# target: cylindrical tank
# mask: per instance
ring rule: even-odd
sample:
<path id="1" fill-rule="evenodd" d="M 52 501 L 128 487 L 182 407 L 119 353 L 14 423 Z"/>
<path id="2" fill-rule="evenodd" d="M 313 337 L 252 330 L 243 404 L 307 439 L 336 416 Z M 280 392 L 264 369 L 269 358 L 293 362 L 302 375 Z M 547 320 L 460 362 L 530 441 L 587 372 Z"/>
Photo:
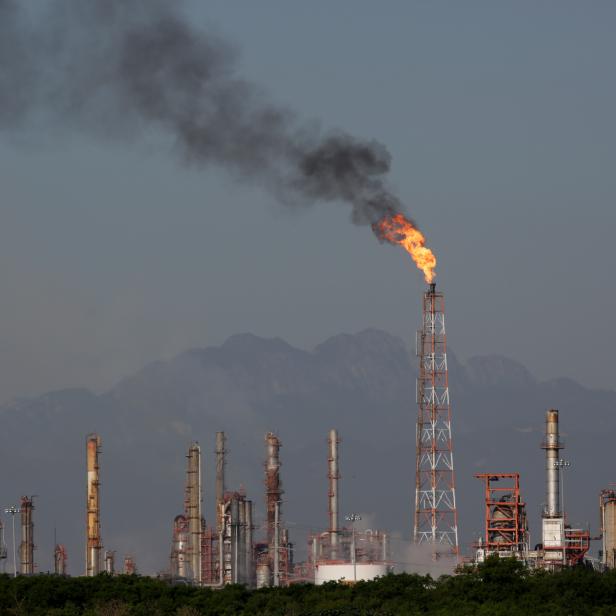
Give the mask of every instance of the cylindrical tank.
<path id="1" fill-rule="evenodd" d="M 65 547 L 60 544 L 56 544 L 54 551 L 54 573 L 57 575 L 66 575 L 66 569 L 67 555 Z"/>
<path id="2" fill-rule="evenodd" d="M 268 562 L 263 562 L 256 565 L 256 588 L 262 588 L 267 587 L 271 585 L 271 570 Z"/>
<path id="3" fill-rule="evenodd" d="M 247 584 L 246 557 L 246 502 L 243 498 L 238 501 L 238 532 L 237 547 L 238 555 L 237 559 L 238 565 L 238 582 L 242 584 Z"/>
<path id="4" fill-rule="evenodd" d="M 26 496 L 22 496 L 21 501 L 21 531 L 20 558 L 20 573 L 23 575 L 29 575 L 34 573 L 34 567 L 33 556 L 34 552 L 33 531 L 34 526 L 32 518 L 32 510 L 34 509 L 33 500 L 34 497 L 30 498 Z"/>
<path id="5" fill-rule="evenodd" d="M 86 550 L 86 576 L 95 576 L 100 572 L 102 544 L 100 520 L 100 501 L 99 458 L 101 439 L 97 434 L 91 434 L 87 436 L 86 453 L 87 469 L 86 534 L 87 541 Z"/>
<path id="6" fill-rule="evenodd" d="M 105 566 L 105 572 L 109 575 L 115 575 L 115 551 L 111 550 L 107 550 L 105 553 L 105 558 L 104 562 Z"/>
<path id="7" fill-rule="evenodd" d="M 225 440 L 226 440 L 224 432 L 217 432 L 216 435 L 216 519 L 217 531 L 219 534 L 222 530 L 225 484 Z"/>
<path id="8" fill-rule="evenodd" d="M 497 544 L 510 542 L 514 541 L 515 533 L 515 521 L 511 520 L 511 508 L 505 506 L 495 505 L 492 510 L 492 521 L 491 526 L 498 530 L 490 533 L 490 542 Z M 511 503 L 511 494 L 505 494 L 499 500 L 504 503 Z"/>
<path id="9" fill-rule="evenodd" d="M 602 507 L 603 539 L 603 562 L 608 568 L 616 568 L 616 493 L 612 492 L 603 500 Z"/>
<path id="10" fill-rule="evenodd" d="M 245 539 L 245 568 L 246 582 L 248 586 L 252 586 L 254 583 L 253 556 L 253 531 L 252 508 L 252 501 L 246 499 L 245 504 L 245 522 L 246 526 Z"/>
<path id="11" fill-rule="evenodd" d="M 178 515 L 174 520 L 174 524 L 172 560 L 175 571 L 172 572 L 175 577 L 187 578 L 189 575 L 190 564 L 188 556 L 190 549 L 190 535 L 188 521 L 184 515 Z"/>
<path id="12" fill-rule="evenodd" d="M 328 441 L 329 449 L 328 464 L 329 468 L 328 470 L 329 490 L 328 494 L 329 500 L 329 525 L 331 550 L 330 559 L 337 559 L 338 543 L 339 517 L 338 510 L 338 486 L 339 474 L 338 445 L 340 441 L 337 430 L 333 429 L 330 432 Z"/>
<path id="13" fill-rule="evenodd" d="M 186 509 L 190 544 L 189 548 L 190 576 L 193 581 L 197 584 L 201 584 L 201 547 L 202 529 L 201 522 L 202 516 L 201 507 L 202 505 L 201 500 L 202 496 L 201 487 L 201 452 L 199 444 L 196 441 L 189 449 L 188 455 L 187 474 L 187 490 Z"/>
<path id="14" fill-rule="evenodd" d="M 232 577 L 233 583 L 240 583 L 239 574 L 240 563 L 239 550 L 239 503 L 238 496 L 234 493 L 231 503 L 231 542 L 232 564 Z"/>
<path id="15" fill-rule="evenodd" d="M 385 576 L 388 572 L 388 568 L 386 563 L 358 563 L 354 566 L 352 563 L 335 564 L 325 563 L 317 563 L 315 570 L 315 583 L 317 585 L 332 581 L 336 581 L 350 583 L 357 581 L 365 581 L 372 580 L 378 577 Z"/>

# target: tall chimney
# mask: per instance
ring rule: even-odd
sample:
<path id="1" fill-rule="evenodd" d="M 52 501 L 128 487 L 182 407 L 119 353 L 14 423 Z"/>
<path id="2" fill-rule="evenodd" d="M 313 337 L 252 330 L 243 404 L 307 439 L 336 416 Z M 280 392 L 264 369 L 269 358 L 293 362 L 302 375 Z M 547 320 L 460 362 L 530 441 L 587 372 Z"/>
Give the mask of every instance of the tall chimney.
<path id="1" fill-rule="evenodd" d="M 34 508 L 33 501 L 33 497 L 22 496 L 20 509 L 21 513 L 21 533 L 20 556 L 20 573 L 23 575 L 30 575 L 34 573 L 34 553 L 32 512 Z"/>
<path id="2" fill-rule="evenodd" d="M 561 504 L 561 494 L 558 463 L 560 450 L 562 447 L 559 437 L 559 419 L 558 410 L 551 409 L 546 412 L 546 423 L 545 440 L 542 446 L 546 452 L 546 501 L 544 517 L 551 518 L 557 518 L 562 517 Z"/>
<path id="3" fill-rule="evenodd" d="M 202 500 L 201 481 L 200 445 L 195 442 L 189 449 L 188 453 L 186 495 L 186 512 L 188 521 L 189 543 L 189 559 L 193 581 L 197 584 L 201 584 L 201 566 L 202 562 L 201 557 L 202 518 L 201 507 Z"/>
<path id="4" fill-rule="evenodd" d="M 337 554 L 339 523 L 338 500 L 339 496 L 338 487 L 338 481 L 340 477 L 339 471 L 338 450 L 338 446 L 340 440 L 336 429 L 331 429 L 329 435 L 328 444 L 329 444 L 328 467 L 328 471 L 329 489 L 328 493 L 329 501 L 329 525 L 331 552 L 330 559 L 337 559 Z"/>
<path id="5" fill-rule="evenodd" d="M 86 452 L 87 464 L 87 501 L 86 505 L 87 513 L 86 542 L 86 576 L 94 576 L 101 572 L 101 556 L 102 544 L 100 524 L 99 464 L 98 457 L 100 452 L 101 440 L 97 434 L 89 434 L 87 438 Z"/>
<path id="6" fill-rule="evenodd" d="M 224 514 L 223 509 L 224 503 L 225 481 L 225 442 L 226 440 L 224 432 L 217 432 L 216 435 L 216 518 L 217 532 L 220 533 L 222 531 Z"/>
<path id="7" fill-rule="evenodd" d="M 282 493 L 280 477 L 280 461 L 279 456 L 280 440 L 274 433 L 268 432 L 265 437 L 267 456 L 265 467 L 266 501 L 267 511 L 267 537 L 269 558 L 272 563 L 275 549 L 275 538 L 280 529 L 276 527 L 276 513 L 277 503 L 280 503 Z M 278 510 L 280 514 L 280 507 L 278 504 Z"/>

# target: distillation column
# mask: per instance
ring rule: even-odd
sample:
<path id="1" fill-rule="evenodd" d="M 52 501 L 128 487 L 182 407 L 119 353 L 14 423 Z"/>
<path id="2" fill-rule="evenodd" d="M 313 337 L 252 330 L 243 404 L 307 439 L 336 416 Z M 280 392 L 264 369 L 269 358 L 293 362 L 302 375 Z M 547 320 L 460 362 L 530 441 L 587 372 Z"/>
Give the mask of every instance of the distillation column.
<path id="1" fill-rule="evenodd" d="M 216 435 L 216 518 L 216 529 L 219 534 L 223 531 L 224 509 L 225 477 L 225 453 L 226 455 L 225 444 L 226 439 L 224 432 L 217 432 Z"/>
<path id="2" fill-rule="evenodd" d="M 185 515 L 179 515 L 175 517 L 173 525 L 173 541 L 171 557 L 171 571 L 172 577 L 187 578 L 189 577 L 188 569 L 190 568 L 189 556 L 191 548 L 188 521 Z"/>
<path id="3" fill-rule="evenodd" d="M 54 551 L 54 573 L 57 575 L 66 575 L 67 563 L 67 554 L 65 546 L 61 544 L 56 544 Z"/>
<path id="4" fill-rule="evenodd" d="M 101 440 L 97 434 L 90 434 L 87 438 L 86 448 L 87 468 L 87 499 L 86 508 L 87 512 L 86 531 L 86 576 L 95 576 L 101 572 L 101 556 L 102 544 L 100 522 L 100 493 L 99 464 L 98 457 L 100 452 Z"/>
<path id="5" fill-rule="evenodd" d="M 601 491 L 600 496 L 601 529 L 602 545 L 602 563 L 608 568 L 612 569 L 616 567 L 616 490 L 609 488 Z"/>
<path id="6" fill-rule="evenodd" d="M 339 508 L 339 497 L 338 484 L 340 477 L 339 468 L 338 447 L 340 440 L 336 429 L 331 429 L 329 434 L 328 443 L 328 504 L 329 524 L 330 542 L 331 550 L 330 559 L 335 560 L 338 558 Z"/>
<path id="7" fill-rule="evenodd" d="M 202 578 L 201 573 L 202 563 L 201 559 L 202 517 L 201 507 L 202 503 L 201 476 L 200 447 L 198 443 L 194 443 L 189 449 L 188 455 L 186 495 L 186 511 L 188 523 L 189 541 L 189 546 L 188 553 L 192 579 L 197 584 L 201 584 Z"/>
<path id="8" fill-rule="evenodd" d="M 546 563 L 555 565 L 564 564 L 566 559 L 564 517 L 562 510 L 561 499 L 560 472 L 560 451 L 563 447 L 559 437 L 559 410 L 551 409 L 546 412 L 546 420 L 545 437 L 541 447 L 545 450 L 546 469 L 546 491 L 545 506 L 542 517 L 542 536 L 544 552 L 544 558 Z"/>
<path id="9" fill-rule="evenodd" d="M 438 546 L 442 546 L 457 557 L 459 553 L 457 515 L 451 423 L 451 412 L 448 381 L 444 303 L 444 293 L 436 291 L 435 284 L 431 283 L 423 298 L 423 314 L 422 329 L 417 332 L 417 353 L 419 357 L 419 375 L 417 381 L 417 394 L 418 414 L 416 432 L 416 488 L 413 538 L 415 543 L 432 545 L 434 558 L 440 555 Z"/>
<path id="10" fill-rule="evenodd" d="M 267 456 L 265 466 L 267 525 L 268 558 L 275 582 L 279 579 L 280 569 L 280 519 L 282 491 L 280 477 L 280 460 L 279 456 L 280 442 L 278 437 L 269 431 L 265 437 Z"/>
<path id="11" fill-rule="evenodd" d="M 244 567 L 246 574 L 246 584 L 250 587 L 254 587 L 254 570 L 253 545 L 253 519 L 252 500 L 246 500 L 244 504 L 245 508 L 245 563 Z"/>
<path id="12" fill-rule="evenodd" d="M 115 551 L 111 550 L 107 550 L 105 553 L 104 563 L 105 561 L 105 571 L 107 574 L 112 576 L 115 575 Z"/>
<path id="13" fill-rule="evenodd" d="M 20 573 L 23 575 L 30 575 L 34 573 L 34 557 L 33 526 L 32 512 L 34 508 L 33 501 L 33 497 L 22 496 L 20 510 L 21 514 L 21 541 L 19 550 L 20 556 Z"/>

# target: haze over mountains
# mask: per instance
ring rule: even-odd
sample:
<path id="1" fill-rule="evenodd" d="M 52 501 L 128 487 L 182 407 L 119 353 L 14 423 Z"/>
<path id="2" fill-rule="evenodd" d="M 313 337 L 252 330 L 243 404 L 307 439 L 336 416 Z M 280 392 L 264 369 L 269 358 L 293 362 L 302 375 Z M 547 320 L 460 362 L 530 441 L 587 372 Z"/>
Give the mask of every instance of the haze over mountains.
<path id="1" fill-rule="evenodd" d="M 83 389 L 57 391 L 35 398 L 17 400 L 0 408 L 0 492 L 3 506 L 17 502 L 21 494 L 35 494 L 35 557 L 41 571 L 51 569 L 53 533 L 68 547 L 70 574 L 83 573 L 85 509 L 85 434 L 95 431 L 102 435 L 102 531 L 105 548 L 135 555 L 140 571 L 148 573 L 167 568 L 173 516 L 182 511 L 186 449 L 192 440 L 201 442 L 204 459 L 206 517 L 212 519 L 214 435 L 219 429 L 227 433 L 227 489 L 244 487 L 257 506 L 257 525 L 262 524 L 264 433 L 273 429 L 282 439 L 283 515 L 302 558 L 306 531 L 326 526 L 327 493 L 326 436 L 332 426 L 341 431 L 341 512 L 361 512 L 367 524 L 410 535 L 414 493 L 415 393 L 416 359 L 401 339 L 375 329 L 332 337 L 309 352 L 295 348 L 280 339 L 263 339 L 250 334 L 233 335 L 222 346 L 190 350 L 168 361 L 152 363 L 99 396 Z M 544 458 L 540 445 L 546 408 L 559 408 L 566 447 L 564 455 L 572 463 L 565 476 L 565 504 L 572 522 L 590 522 L 593 533 L 598 534 L 597 493 L 616 478 L 611 454 L 616 432 L 616 392 L 586 389 L 569 378 L 540 382 L 521 364 L 500 356 L 482 356 L 460 363 L 450 349 L 449 361 L 460 528 L 464 552 L 483 528 L 482 489 L 473 472 L 520 472 L 535 544 L 543 494 Z M 9 519 L 5 518 L 7 544 L 11 540 Z"/>

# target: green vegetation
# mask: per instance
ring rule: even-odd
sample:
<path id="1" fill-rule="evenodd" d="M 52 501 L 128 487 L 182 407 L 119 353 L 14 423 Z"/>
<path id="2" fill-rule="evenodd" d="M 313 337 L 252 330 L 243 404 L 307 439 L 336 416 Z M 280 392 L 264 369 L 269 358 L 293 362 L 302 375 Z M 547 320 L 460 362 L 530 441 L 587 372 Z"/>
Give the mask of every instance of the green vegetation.
<path id="1" fill-rule="evenodd" d="M 600 573 L 581 567 L 552 574 L 541 572 L 531 573 L 515 560 L 491 559 L 476 569 L 469 568 L 455 576 L 447 576 L 434 580 L 428 576 L 401 574 L 351 586 L 333 583 L 322 586 L 298 585 L 287 588 L 250 591 L 238 586 L 229 586 L 222 590 L 199 589 L 136 576 L 69 578 L 46 575 L 13 578 L 0 575 L 0 615 L 57 616 L 97 615 L 106 616 L 190 616 L 283 615 L 287 616 L 436 615 L 473 615 L 498 616 L 548 614 L 552 616 L 589 615 L 616 615 L 616 571 Z"/>

